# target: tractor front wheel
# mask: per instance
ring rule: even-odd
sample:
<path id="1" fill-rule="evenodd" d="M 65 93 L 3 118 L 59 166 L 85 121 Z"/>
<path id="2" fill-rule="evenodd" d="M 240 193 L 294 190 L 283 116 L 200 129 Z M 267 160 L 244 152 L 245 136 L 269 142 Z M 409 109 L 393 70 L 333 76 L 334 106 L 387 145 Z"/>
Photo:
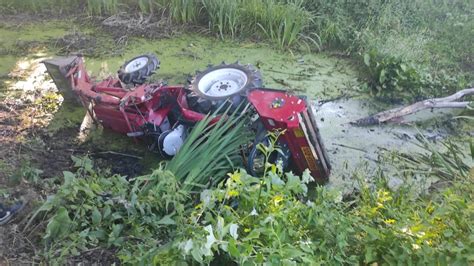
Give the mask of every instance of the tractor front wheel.
<path id="1" fill-rule="evenodd" d="M 121 67 L 118 72 L 118 76 L 121 81 L 126 84 L 140 85 L 145 83 L 146 79 L 152 75 L 156 69 L 159 69 L 160 62 L 156 56 L 151 54 L 144 54 L 146 55 L 141 55 L 132 59 L 128 61 L 123 65 Z"/>

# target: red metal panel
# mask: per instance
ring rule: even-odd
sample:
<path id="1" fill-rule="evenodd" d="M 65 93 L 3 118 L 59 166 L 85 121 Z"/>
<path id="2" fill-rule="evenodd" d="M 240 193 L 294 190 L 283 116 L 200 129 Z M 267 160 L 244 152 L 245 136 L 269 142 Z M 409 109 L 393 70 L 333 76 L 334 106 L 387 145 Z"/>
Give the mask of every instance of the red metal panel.
<path id="1" fill-rule="evenodd" d="M 286 124 L 286 128 L 294 128 L 298 126 L 297 114 L 305 110 L 306 106 L 303 100 L 296 96 L 283 91 L 257 89 L 250 92 L 248 98 L 258 111 L 259 116 Z"/>

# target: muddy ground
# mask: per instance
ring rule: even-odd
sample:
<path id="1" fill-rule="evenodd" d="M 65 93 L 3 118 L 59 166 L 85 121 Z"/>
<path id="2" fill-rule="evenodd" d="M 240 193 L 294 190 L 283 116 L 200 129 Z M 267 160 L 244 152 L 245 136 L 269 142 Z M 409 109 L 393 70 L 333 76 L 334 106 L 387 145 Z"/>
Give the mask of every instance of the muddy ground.
<path id="1" fill-rule="evenodd" d="M 17 16 L 8 15 L 0 17 L 0 127 L 0 200 L 22 199 L 28 202 L 26 208 L 9 225 L 0 227 L 0 263 L 27 263 L 38 261 L 33 256 L 38 248 L 38 227 L 24 233 L 22 229 L 32 210 L 54 190 L 55 186 L 61 182 L 62 171 L 73 170 L 72 156 L 90 155 L 97 167 L 108 168 L 111 172 L 132 177 L 147 172 L 161 161 L 156 154 L 148 152 L 144 143 L 136 143 L 128 138 L 103 129 L 99 125 L 83 131 L 86 113 L 81 106 L 65 102 L 45 71 L 42 60 L 58 55 L 81 53 L 85 56 L 88 70 L 99 79 L 115 73 L 124 61 L 137 55 L 150 52 L 157 54 L 161 61 L 161 69 L 153 80 L 165 80 L 171 84 L 182 84 L 194 71 L 205 69 L 208 64 L 239 61 L 257 66 L 263 74 L 266 87 L 285 89 L 310 97 L 329 156 L 334 170 L 328 185 L 340 188 L 350 193 L 354 186 L 353 171 L 362 167 L 366 171 L 374 171 L 383 166 L 381 154 L 396 150 L 411 152 L 420 151 L 415 139 L 416 134 L 423 133 L 434 141 L 454 136 L 461 140 L 474 136 L 473 128 L 464 122 L 453 118 L 458 113 L 448 112 L 441 113 L 427 111 L 411 117 L 408 124 L 398 125 L 394 124 L 369 127 L 353 127 L 349 122 L 389 107 L 386 103 L 373 101 L 358 90 L 360 76 L 355 65 L 350 59 L 333 54 L 301 52 L 281 52 L 261 43 L 229 41 L 220 41 L 211 36 L 203 37 L 204 29 L 174 28 L 168 21 L 154 20 L 142 17 L 124 17 L 116 16 L 93 22 L 86 22 L 79 19 L 73 24 L 70 20 Z M 89 258 L 104 258 L 112 260 L 110 251 L 99 250 L 89 254 Z"/>

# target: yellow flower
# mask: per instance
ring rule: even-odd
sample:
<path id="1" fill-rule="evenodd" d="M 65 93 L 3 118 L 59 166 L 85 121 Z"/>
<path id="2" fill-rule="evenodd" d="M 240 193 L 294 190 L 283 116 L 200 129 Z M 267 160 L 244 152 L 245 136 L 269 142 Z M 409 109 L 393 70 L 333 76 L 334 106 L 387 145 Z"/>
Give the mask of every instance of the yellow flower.
<path id="1" fill-rule="evenodd" d="M 231 180 L 232 180 L 238 184 L 242 184 L 241 177 L 241 173 L 239 172 L 235 172 L 231 174 L 227 174 L 230 176 Z"/>
<path id="2" fill-rule="evenodd" d="M 387 224 L 394 224 L 395 222 L 395 220 L 393 219 L 387 219 L 383 221 Z"/>
<path id="3" fill-rule="evenodd" d="M 272 200 L 274 205 L 277 206 L 283 201 L 283 196 L 279 195 L 275 195 Z"/>
<path id="4" fill-rule="evenodd" d="M 236 190 L 230 190 L 228 194 L 229 197 L 234 197 L 239 195 L 239 192 Z"/>

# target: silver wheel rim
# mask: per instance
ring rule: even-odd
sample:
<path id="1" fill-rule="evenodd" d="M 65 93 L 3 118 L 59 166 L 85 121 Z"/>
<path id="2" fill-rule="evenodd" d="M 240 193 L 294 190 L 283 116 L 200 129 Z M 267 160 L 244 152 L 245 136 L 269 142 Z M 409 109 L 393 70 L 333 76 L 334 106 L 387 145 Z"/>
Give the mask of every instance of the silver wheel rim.
<path id="1" fill-rule="evenodd" d="M 136 71 L 142 68 L 148 63 L 149 59 L 146 57 L 141 57 L 134 59 L 125 66 L 124 72 L 129 73 Z"/>
<path id="2" fill-rule="evenodd" d="M 206 74 L 199 80 L 198 85 L 198 90 L 203 94 L 207 96 L 214 97 L 225 97 L 233 95 L 241 91 L 245 86 L 247 82 L 247 77 L 246 73 L 240 70 L 232 68 L 222 68 L 210 72 Z"/>

